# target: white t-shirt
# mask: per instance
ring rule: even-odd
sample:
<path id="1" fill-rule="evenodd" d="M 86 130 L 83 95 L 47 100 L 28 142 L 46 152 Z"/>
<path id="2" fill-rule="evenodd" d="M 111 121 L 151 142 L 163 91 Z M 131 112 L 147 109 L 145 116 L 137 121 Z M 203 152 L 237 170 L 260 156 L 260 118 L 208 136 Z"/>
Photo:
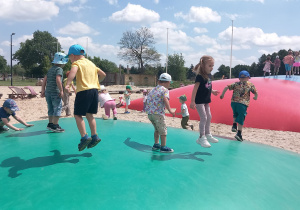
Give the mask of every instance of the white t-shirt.
<path id="1" fill-rule="evenodd" d="M 103 107 L 105 103 L 105 102 L 113 100 L 110 95 L 109 93 L 102 93 L 98 95 L 98 102 L 100 103 L 100 107 Z"/>
<path id="2" fill-rule="evenodd" d="M 189 116 L 188 108 L 186 104 L 184 102 L 181 106 L 181 112 L 183 113 L 182 116 L 183 117 Z"/>

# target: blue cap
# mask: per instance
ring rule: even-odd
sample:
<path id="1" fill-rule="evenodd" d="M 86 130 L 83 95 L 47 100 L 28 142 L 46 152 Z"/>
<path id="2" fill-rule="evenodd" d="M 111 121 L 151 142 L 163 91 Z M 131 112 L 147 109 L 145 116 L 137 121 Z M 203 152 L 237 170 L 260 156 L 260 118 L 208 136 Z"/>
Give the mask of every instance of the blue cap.
<path id="1" fill-rule="evenodd" d="M 77 55 L 85 55 L 85 50 L 81 45 L 77 44 L 73 45 L 69 48 L 69 50 L 68 55 L 65 57 L 68 58 L 69 56 L 70 55 L 72 54 Z"/>
<path id="2" fill-rule="evenodd" d="M 249 77 L 250 79 L 250 75 L 248 71 L 244 70 L 239 73 L 239 78 L 245 78 Z"/>
<path id="3" fill-rule="evenodd" d="M 68 62 L 68 58 L 66 58 L 66 55 L 64 53 L 58 52 L 56 54 L 55 52 L 54 60 L 51 62 L 54 64 L 66 64 Z"/>
<path id="4" fill-rule="evenodd" d="M 19 111 L 19 109 L 16 103 L 13 99 L 8 99 L 3 103 L 3 107 L 7 107 L 8 108 L 12 111 L 15 112 L 15 111 Z"/>

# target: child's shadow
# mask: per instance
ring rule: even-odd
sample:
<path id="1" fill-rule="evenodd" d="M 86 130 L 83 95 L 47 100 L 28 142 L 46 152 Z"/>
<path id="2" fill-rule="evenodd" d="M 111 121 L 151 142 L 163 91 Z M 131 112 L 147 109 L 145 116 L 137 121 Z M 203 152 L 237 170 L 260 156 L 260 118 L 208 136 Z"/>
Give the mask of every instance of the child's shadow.
<path id="1" fill-rule="evenodd" d="M 91 153 L 75 154 L 65 155 L 61 155 L 60 151 L 56 150 L 51 150 L 53 151 L 49 151 L 55 153 L 51 156 L 38 157 L 27 160 L 22 159 L 19 157 L 14 157 L 3 160 L 1 164 L 0 165 L 2 167 L 10 167 L 8 176 L 12 178 L 15 178 L 21 175 L 23 173 L 17 172 L 19 171 L 31 168 L 43 167 L 60 163 L 71 163 L 75 164 L 79 162 L 79 158 L 78 160 L 77 158 L 68 160 L 69 158 L 78 157 L 91 157 L 92 155 Z"/>
<path id="2" fill-rule="evenodd" d="M 197 155 L 205 155 L 210 156 L 213 154 L 206 152 L 196 152 L 192 153 L 188 152 L 175 154 L 170 153 L 168 154 L 158 154 L 160 153 L 154 154 L 157 152 L 152 152 L 152 148 L 151 146 L 138 143 L 139 142 L 130 141 L 130 138 L 127 138 L 124 142 L 126 145 L 132 148 L 142 152 L 148 153 L 152 153 L 151 160 L 164 161 L 170 160 L 173 159 L 191 159 L 199 161 L 205 161 L 201 158 L 197 157 Z"/>

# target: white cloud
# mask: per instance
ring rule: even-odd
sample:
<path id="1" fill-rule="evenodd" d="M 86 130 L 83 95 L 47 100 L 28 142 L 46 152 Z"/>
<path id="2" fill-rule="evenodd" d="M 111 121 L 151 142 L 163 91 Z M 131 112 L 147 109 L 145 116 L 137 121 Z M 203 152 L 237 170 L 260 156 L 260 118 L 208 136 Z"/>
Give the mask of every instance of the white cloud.
<path id="1" fill-rule="evenodd" d="M 216 40 L 205 35 L 201 35 L 203 36 L 196 36 L 193 41 L 198 45 L 200 46 L 205 45 L 215 45 L 217 44 Z"/>
<path id="2" fill-rule="evenodd" d="M 194 29 L 194 32 L 199 33 L 207 33 L 208 31 L 206 28 L 194 27 L 193 31 Z"/>
<path id="3" fill-rule="evenodd" d="M 58 30 L 59 33 L 62 34 L 77 36 L 81 36 L 87 34 L 93 34 L 95 35 L 100 34 L 93 29 L 87 25 L 81 22 L 71 22 L 71 23 L 64 27 Z"/>
<path id="4" fill-rule="evenodd" d="M 118 0 L 105 0 L 111 5 L 117 5 L 118 4 Z"/>
<path id="5" fill-rule="evenodd" d="M 58 3 L 62 5 L 68 4 L 73 2 L 75 0 L 52 0 L 52 2 L 54 2 Z"/>
<path id="6" fill-rule="evenodd" d="M 159 3 L 159 0 L 154 0 L 154 3 L 157 4 Z"/>
<path id="7" fill-rule="evenodd" d="M 0 19 L 5 19 L 17 21 L 34 21 L 49 20 L 53 17 L 58 15 L 59 11 L 59 9 L 55 4 L 54 2 L 51 2 L 43 0 L 20 1 L 17 0 L 0 0 L 0 6 L 1 10 L 0 15 Z"/>
<path id="8" fill-rule="evenodd" d="M 158 21 L 160 17 L 159 14 L 151 10 L 146 9 L 139 5 L 136 5 L 128 3 L 128 4 L 123 10 L 113 13 L 111 17 L 108 18 L 112 21 L 119 22 L 126 22 L 145 23 L 149 23 L 153 22 Z"/>
<path id="9" fill-rule="evenodd" d="M 219 12 L 214 11 L 211 9 L 207 7 L 198 7 L 192 6 L 190 9 L 189 13 L 187 14 L 186 15 L 181 12 L 175 14 L 174 16 L 176 17 L 180 17 L 189 22 L 210 23 L 208 22 L 220 22 L 221 20 L 221 16 L 217 13 Z"/>

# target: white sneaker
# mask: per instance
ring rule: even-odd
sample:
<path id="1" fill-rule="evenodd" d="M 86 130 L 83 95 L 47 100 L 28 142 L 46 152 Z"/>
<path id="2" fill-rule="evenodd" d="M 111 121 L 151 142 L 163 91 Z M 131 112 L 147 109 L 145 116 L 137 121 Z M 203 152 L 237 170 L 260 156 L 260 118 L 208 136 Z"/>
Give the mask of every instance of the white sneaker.
<path id="1" fill-rule="evenodd" d="M 211 146 L 207 140 L 208 139 L 204 136 L 200 137 L 202 138 L 199 137 L 196 142 L 197 143 L 201 145 L 203 147 L 207 148 L 211 147 Z"/>
<path id="2" fill-rule="evenodd" d="M 104 114 L 103 113 L 102 117 L 104 120 L 108 120 L 108 116 Z"/>
<path id="3" fill-rule="evenodd" d="M 218 143 L 218 139 L 214 138 L 211 134 L 207 134 L 206 136 L 207 140 L 211 143 Z"/>

